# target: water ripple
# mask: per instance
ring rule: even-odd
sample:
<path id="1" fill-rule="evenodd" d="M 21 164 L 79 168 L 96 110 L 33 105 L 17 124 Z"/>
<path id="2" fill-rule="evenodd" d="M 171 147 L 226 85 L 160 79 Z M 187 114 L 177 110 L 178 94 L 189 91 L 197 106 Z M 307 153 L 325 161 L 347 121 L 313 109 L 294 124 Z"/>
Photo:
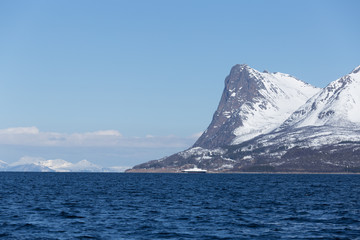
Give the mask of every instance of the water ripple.
<path id="1" fill-rule="evenodd" d="M 117 174 L 73 173 L 0 173 L 0 237 L 7 239 L 159 239 L 314 239 L 360 239 L 360 175 L 269 175 L 205 174 Z"/>

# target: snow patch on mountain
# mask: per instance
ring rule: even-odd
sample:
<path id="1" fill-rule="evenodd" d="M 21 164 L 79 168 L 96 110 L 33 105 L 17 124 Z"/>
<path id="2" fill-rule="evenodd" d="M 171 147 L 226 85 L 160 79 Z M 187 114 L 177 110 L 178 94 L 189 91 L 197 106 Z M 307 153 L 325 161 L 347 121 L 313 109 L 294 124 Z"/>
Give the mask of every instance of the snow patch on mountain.
<path id="1" fill-rule="evenodd" d="M 183 157 L 185 159 L 195 155 L 199 156 L 203 156 L 203 157 L 207 156 L 209 157 L 215 155 L 221 155 L 226 153 L 226 151 L 225 150 L 220 148 L 212 149 L 206 149 L 199 147 L 195 147 L 179 153 L 179 156 Z"/>
<path id="2" fill-rule="evenodd" d="M 294 147 L 300 147 L 315 148 L 326 145 L 338 144 L 344 142 L 360 142 L 360 129 L 355 129 L 343 127 L 315 126 L 309 126 L 307 127 L 296 128 L 289 131 L 282 131 L 270 133 L 261 137 L 256 139 L 255 143 L 251 145 L 254 149 L 258 146 L 266 147 L 271 146 L 278 146 L 286 149 L 290 149 Z M 249 148 L 248 144 L 241 149 L 245 150 Z"/>

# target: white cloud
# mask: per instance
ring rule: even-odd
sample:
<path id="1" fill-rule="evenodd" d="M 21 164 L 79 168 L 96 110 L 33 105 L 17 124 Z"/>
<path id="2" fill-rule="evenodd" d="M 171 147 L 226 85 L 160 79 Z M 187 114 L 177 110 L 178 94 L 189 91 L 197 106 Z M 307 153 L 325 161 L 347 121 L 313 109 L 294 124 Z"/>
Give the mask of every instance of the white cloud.
<path id="1" fill-rule="evenodd" d="M 78 133 L 73 133 L 69 134 L 65 133 L 49 132 L 43 132 L 35 127 L 20 127 L 14 128 L 0 129 L 0 144 L 30 146 L 48 146 L 71 147 L 109 147 L 154 148 L 186 148 L 191 146 L 201 133 L 194 134 L 188 137 L 180 137 L 172 135 L 166 136 L 159 136 L 147 135 L 143 137 L 124 137 L 118 130 L 101 130 L 92 132 Z"/>
<path id="2" fill-rule="evenodd" d="M 39 134 L 39 129 L 35 127 L 18 127 L 14 128 L 0 129 L 0 134 L 4 135 L 5 134 L 10 134 L 8 135 L 15 134 Z"/>
<path id="3" fill-rule="evenodd" d="M 120 132 L 116 130 L 103 130 L 102 131 L 98 131 L 87 133 L 89 135 L 106 136 L 115 136 L 120 137 L 122 136 Z"/>

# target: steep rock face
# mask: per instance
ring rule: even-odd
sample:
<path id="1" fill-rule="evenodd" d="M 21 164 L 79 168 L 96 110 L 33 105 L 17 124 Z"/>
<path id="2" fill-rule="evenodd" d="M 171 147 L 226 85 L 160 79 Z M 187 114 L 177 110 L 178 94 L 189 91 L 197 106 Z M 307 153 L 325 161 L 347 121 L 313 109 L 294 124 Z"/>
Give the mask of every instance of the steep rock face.
<path id="1" fill-rule="evenodd" d="M 252 102 L 253 99 L 261 97 L 258 91 L 265 86 L 250 76 L 250 68 L 246 65 L 235 65 L 231 70 L 229 76 L 226 77 L 225 82 L 225 87 L 220 102 L 216 111 L 213 116 L 212 122 L 207 129 L 197 141 L 194 145 L 194 147 L 198 147 L 213 148 L 222 145 L 230 144 L 232 140 L 235 136 L 233 132 L 236 127 L 244 125 L 239 115 L 240 108 L 243 104 Z"/>
<path id="2" fill-rule="evenodd" d="M 260 72 L 244 64 L 241 65 L 235 65 L 231 70 L 229 75 L 225 80 L 225 87 L 218 107 L 208 128 L 197 141 L 193 147 L 200 147 L 210 149 L 232 144 L 236 144 L 248 140 L 261 134 L 267 133 L 277 127 L 295 110 L 300 106 L 305 103 L 307 99 L 320 90 L 295 78 L 287 74 L 277 73 Z"/>

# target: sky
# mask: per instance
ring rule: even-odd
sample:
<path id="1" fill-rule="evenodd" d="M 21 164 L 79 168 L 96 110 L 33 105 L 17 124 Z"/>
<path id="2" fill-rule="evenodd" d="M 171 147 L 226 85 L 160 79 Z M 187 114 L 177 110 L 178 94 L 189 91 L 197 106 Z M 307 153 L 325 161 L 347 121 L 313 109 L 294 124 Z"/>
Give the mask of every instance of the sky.
<path id="1" fill-rule="evenodd" d="M 0 160 L 11 163 L 25 156 L 53 159 L 59 158 L 74 162 L 86 159 L 102 166 L 130 166 L 172 154 L 190 147 L 209 124 L 216 109 L 224 86 L 224 80 L 233 65 L 244 63 L 260 71 L 282 72 L 290 74 L 317 87 L 324 87 L 332 81 L 348 73 L 360 63 L 359 1 L 341 0 L 337 1 L 325 0 L 309 1 L 227 0 L 223 1 L 157 0 L 108 0 L 104 1 L 86 0 L 32 0 L 1 0 L 0 8 Z"/>

